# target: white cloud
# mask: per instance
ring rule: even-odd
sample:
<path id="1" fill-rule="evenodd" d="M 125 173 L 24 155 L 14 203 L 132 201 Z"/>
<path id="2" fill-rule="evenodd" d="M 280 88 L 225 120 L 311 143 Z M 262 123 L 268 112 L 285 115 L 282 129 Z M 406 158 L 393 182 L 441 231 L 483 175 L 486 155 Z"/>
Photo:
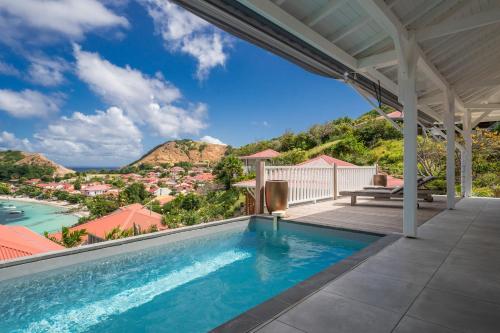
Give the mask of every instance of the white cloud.
<path id="1" fill-rule="evenodd" d="M 0 131 L 0 150 L 13 150 L 32 151 L 32 147 L 31 142 L 27 139 L 21 139 L 17 138 L 14 134 L 6 131 L 2 131 L 1 133 Z"/>
<path id="2" fill-rule="evenodd" d="M 82 165 L 91 165 L 100 166 L 125 164 L 139 157 L 142 152 L 142 134 L 130 119 L 126 117 L 121 109 L 112 107 L 105 111 L 97 111 L 93 114 L 87 115 L 77 112 L 73 113 L 70 117 L 62 117 L 43 130 L 34 134 L 32 141 L 18 138 L 13 134 L 5 131 L 0 133 L 0 149 L 15 149 L 40 152 L 51 158 L 65 165 L 75 166 Z"/>
<path id="3" fill-rule="evenodd" d="M 50 87 L 59 85 L 65 81 L 64 75 L 63 73 L 69 69 L 69 66 L 65 60 L 58 58 L 51 59 L 43 57 L 32 57 L 29 59 L 31 63 L 28 70 L 27 77 L 28 75 L 28 80 L 34 83 Z"/>
<path id="4" fill-rule="evenodd" d="M 34 135 L 37 149 L 67 165 L 87 165 L 91 164 L 100 165 L 112 163 L 124 163 L 129 162 L 133 159 L 139 157 L 142 151 L 142 134 L 130 119 L 125 116 L 122 110 L 116 107 L 112 107 L 105 111 L 99 111 L 89 116 L 76 111 L 71 117 L 64 117 L 52 124 L 46 129 Z"/>
<path id="5" fill-rule="evenodd" d="M 207 22 L 176 5 L 166 0 L 142 0 L 146 7 L 155 24 L 156 30 L 160 33 L 164 40 L 166 48 L 171 51 L 180 51 L 190 55 L 198 60 L 197 76 L 201 81 L 207 77 L 211 69 L 217 66 L 224 66 L 228 56 L 226 50 L 229 46 L 229 38 L 224 35 L 217 29 Z"/>
<path id="6" fill-rule="evenodd" d="M 206 135 L 202 137 L 201 136 L 200 141 L 203 142 L 210 143 L 212 144 L 227 145 L 219 139 L 208 135 Z"/>
<path id="7" fill-rule="evenodd" d="M 125 17 L 119 16 L 108 9 L 97 0 L 24 0 L 20 1 L 4 0 L 0 0 L 0 25 L 2 29 L 0 33 L 0 38 L 5 42 L 15 42 L 20 36 L 29 37 L 32 39 L 52 39 L 56 36 L 50 35 L 55 33 L 69 37 L 73 39 L 81 39 L 86 32 L 96 29 L 120 26 L 127 27 L 130 25 Z"/>
<path id="8" fill-rule="evenodd" d="M 62 101 L 61 96 L 57 95 L 45 95 L 36 91 L 28 89 L 18 92 L 6 89 L 0 89 L 0 109 L 10 114 L 15 117 L 23 118 L 28 117 L 43 117 L 59 111 L 59 108 Z"/>
<path id="9" fill-rule="evenodd" d="M 20 74 L 19 70 L 13 66 L 5 62 L 0 60 L 0 74 L 14 76 L 19 76 Z"/>
<path id="10" fill-rule="evenodd" d="M 77 66 L 77 73 L 81 80 L 87 83 L 93 91 L 109 104 L 120 106 L 131 119 L 141 124 L 147 124 L 159 135 L 167 137 L 178 137 L 181 133 L 196 134 L 206 126 L 204 122 L 207 113 L 205 104 L 189 105 L 185 108 L 172 104 L 179 102 L 181 97 L 181 92 L 169 82 L 165 80 L 161 74 L 157 73 L 155 77 L 148 76 L 139 71 L 128 66 L 122 67 L 117 66 L 102 58 L 96 53 L 82 51 L 79 46 L 75 46 L 74 52 Z"/>

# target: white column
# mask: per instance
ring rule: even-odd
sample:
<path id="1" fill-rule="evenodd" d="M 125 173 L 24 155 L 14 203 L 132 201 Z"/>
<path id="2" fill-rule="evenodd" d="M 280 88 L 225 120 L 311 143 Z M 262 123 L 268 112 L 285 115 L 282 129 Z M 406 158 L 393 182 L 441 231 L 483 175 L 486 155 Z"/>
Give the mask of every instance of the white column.
<path id="1" fill-rule="evenodd" d="M 463 131 L 465 151 L 464 166 L 464 182 L 463 187 L 464 185 L 463 192 L 465 197 L 470 197 L 472 193 L 472 141 L 471 130 L 472 132 L 471 123 L 471 112 L 468 110 L 466 110 L 463 117 Z"/>
<path id="2" fill-rule="evenodd" d="M 407 237 L 417 237 L 417 220 L 416 216 L 417 204 L 417 105 L 416 82 L 416 67 L 418 56 L 415 47 L 416 43 L 413 35 L 411 39 L 408 43 L 399 43 L 400 50 L 399 54 L 399 76 L 400 100 L 404 107 L 404 127 L 403 131 L 404 141 L 404 183 L 403 216 L 403 234 Z"/>
<path id="3" fill-rule="evenodd" d="M 461 197 L 465 197 L 465 190 L 466 186 L 465 182 L 466 182 L 465 178 L 466 168 L 465 164 L 466 162 L 465 150 L 461 149 L 459 149 L 460 155 L 460 175 L 461 193 Z"/>
<path id="4" fill-rule="evenodd" d="M 256 171 L 256 176 L 255 199 L 255 214 L 264 214 L 264 197 L 265 175 L 265 161 L 260 159 L 255 161 Z"/>
<path id="5" fill-rule="evenodd" d="M 451 91 L 448 91 L 444 94 L 446 99 L 444 104 L 445 108 L 444 121 L 446 129 L 446 134 L 447 142 L 446 149 L 447 147 L 446 162 L 447 198 L 447 209 L 454 209 L 455 205 L 455 130 L 454 126 L 455 118 L 455 106 L 453 94 Z"/>

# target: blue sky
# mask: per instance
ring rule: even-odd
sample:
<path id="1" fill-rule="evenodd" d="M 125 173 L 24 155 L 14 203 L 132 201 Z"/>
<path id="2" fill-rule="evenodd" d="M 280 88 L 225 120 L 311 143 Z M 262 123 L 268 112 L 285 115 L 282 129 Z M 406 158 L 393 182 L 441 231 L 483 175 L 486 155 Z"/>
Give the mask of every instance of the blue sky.
<path id="1" fill-rule="evenodd" d="M 341 83 L 312 74 L 268 52 L 225 33 L 165 0 L 106 0 L 50 0 L 43 3 L 37 0 L 14 1 L 0 0 L 0 142 L 0 149 L 18 149 L 41 152 L 66 166 L 114 166 L 126 164 L 159 143 L 176 138 L 189 138 L 238 146 L 260 139 L 275 137 L 287 130 L 300 131 L 312 125 L 346 115 L 354 117 L 371 109 L 352 89 Z"/>

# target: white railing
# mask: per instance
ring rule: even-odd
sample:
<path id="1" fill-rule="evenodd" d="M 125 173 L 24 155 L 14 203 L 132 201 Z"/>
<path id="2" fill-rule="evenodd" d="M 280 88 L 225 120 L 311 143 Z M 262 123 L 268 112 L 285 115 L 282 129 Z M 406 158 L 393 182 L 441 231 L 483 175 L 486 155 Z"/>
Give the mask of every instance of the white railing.
<path id="1" fill-rule="evenodd" d="M 334 167 L 308 167 L 286 166 L 265 166 L 265 180 L 287 180 L 289 189 L 288 196 L 288 203 L 291 204 L 319 200 L 333 197 L 334 181 Z"/>
<path id="2" fill-rule="evenodd" d="M 288 181 L 289 192 L 288 193 L 288 204 L 294 204 L 332 198 L 336 197 L 339 191 L 360 189 L 364 187 L 372 184 L 373 175 L 376 175 L 376 166 L 371 166 L 313 167 L 289 166 L 265 166 L 264 174 L 266 180 L 284 180 Z"/>
<path id="3" fill-rule="evenodd" d="M 376 166 L 337 166 L 337 191 L 356 190 L 362 189 L 365 186 L 372 185 L 373 177 L 376 173 Z"/>

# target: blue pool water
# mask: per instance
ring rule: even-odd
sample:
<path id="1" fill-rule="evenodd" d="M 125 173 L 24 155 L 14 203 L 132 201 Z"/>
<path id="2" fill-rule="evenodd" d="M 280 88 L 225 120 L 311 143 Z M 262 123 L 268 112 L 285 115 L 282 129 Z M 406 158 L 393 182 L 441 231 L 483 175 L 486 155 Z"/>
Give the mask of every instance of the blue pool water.
<path id="1" fill-rule="evenodd" d="M 65 209 L 49 205 L 11 200 L 10 201 L 0 200 L 0 224 L 9 225 L 19 225 L 24 226 L 38 233 L 43 234 L 44 231 L 52 232 L 56 231 L 60 231 L 62 226 L 70 226 L 76 223 L 79 219 L 75 216 L 70 214 L 64 214 Z M 17 210 L 21 210 L 25 213 L 18 215 L 9 214 L 9 209 L 3 208 L 3 204 L 10 204 L 15 206 Z"/>
<path id="2" fill-rule="evenodd" d="M 237 227 L 205 236 L 111 257 L 0 283 L 0 326 L 3 332 L 204 332 L 211 329 L 317 273 L 334 263 L 360 250 L 379 238 L 375 236 L 313 227 L 291 223 L 280 223 L 279 231 L 273 231 L 270 220 L 253 220 L 246 226 Z"/>

